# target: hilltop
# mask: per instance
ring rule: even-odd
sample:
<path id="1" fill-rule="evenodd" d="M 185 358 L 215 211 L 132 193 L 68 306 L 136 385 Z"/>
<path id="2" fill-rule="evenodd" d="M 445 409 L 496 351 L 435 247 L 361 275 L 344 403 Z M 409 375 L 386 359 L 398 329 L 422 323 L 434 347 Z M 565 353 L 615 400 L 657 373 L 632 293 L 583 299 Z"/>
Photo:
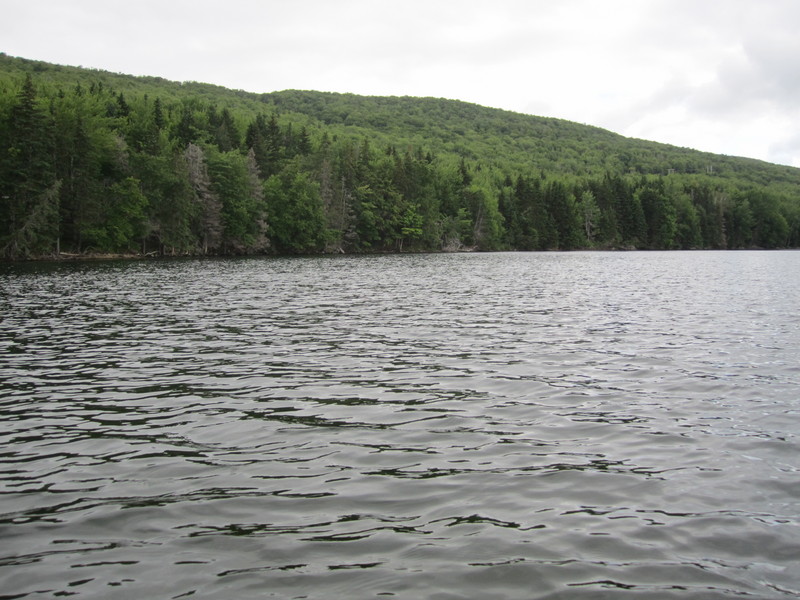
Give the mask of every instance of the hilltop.
<path id="1" fill-rule="evenodd" d="M 559 119 L 528 115 L 454 100 L 410 97 L 379 97 L 309 91 L 289 90 L 260 95 L 260 99 L 282 111 L 305 114 L 330 126 L 336 126 L 389 143 L 428 147 L 437 152 L 452 153 L 469 159 L 515 168 L 581 175 L 611 172 L 649 174 L 711 174 L 718 177 L 743 178 L 761 185 L 785 182 L 792 186 L 800 186 L 800 169 L 765 162 L 753 159 L 716 154 L 623 136 L 604 129 Z"/>
<path id="2" fill-rule="evenodd" d="M 688 248 L 794 247 L 800 246 L 800 169 L 629 138 L 595 127 L 438 98 L 378 97 L 296 90 L 259 94 L 195 82 L 175 82 L 0 56 L 0 183 L 3 200 L 0 247 L 8 258 L 55 252 L 128 251 L 172 253 L 351 252 L 459 249 Z"/>

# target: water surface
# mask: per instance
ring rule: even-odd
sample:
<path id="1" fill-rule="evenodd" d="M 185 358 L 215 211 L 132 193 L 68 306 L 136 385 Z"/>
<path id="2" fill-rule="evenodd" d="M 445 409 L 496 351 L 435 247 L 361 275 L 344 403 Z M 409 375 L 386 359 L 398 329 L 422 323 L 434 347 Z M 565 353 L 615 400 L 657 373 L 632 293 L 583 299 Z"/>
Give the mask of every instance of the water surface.
<path id="1" fill-rule="evenodd" d="M 562 598 L 793 598 L 800 595 L 800 418 L 800 253 L 796 252 L 677 252 L 669 253 L 530 253 L 158 261 L 12 265 L 0 272 L 0 598 L 431 598 L 553 599 Z"/>

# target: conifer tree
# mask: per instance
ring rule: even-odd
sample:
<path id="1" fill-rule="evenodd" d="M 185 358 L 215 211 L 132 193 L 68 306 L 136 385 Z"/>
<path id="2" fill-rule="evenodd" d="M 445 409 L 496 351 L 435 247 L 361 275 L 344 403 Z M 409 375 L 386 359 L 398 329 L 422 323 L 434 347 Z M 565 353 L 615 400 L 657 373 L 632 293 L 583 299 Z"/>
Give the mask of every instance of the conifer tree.
<path id="1" fill-rule="evenodd" d="M 0 233 L 0 248 L 6 257 L 15 258 L 41 252 L 57 251 L 59 232 L 58 192 L 60 185 L 55 176 L 53 137 L 51 120 L 38 106 L 36 90 L 30 74 L 24 82 L 4 128 L 7 138 L 2 149 L 0 188 L 0 219 L 2 223 Z"/>

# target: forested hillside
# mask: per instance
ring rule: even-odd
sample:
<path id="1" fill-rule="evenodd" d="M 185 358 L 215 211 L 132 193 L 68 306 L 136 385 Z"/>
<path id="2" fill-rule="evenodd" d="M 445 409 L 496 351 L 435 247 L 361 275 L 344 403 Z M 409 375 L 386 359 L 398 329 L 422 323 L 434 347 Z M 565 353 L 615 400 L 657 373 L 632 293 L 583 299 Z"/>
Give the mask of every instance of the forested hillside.
<path id="1" fill-rule="evenodd" d="M 596 248 L 701 249 L 800 247 L 800 170 L 749 159 L 715 155 L 621 136 L 593 127 L 434 98 L 376 97 L 297 91 L 257 94 L 197 83 L 180 83 L 42 63 L 0 55 L 0 253 L 10 259 L 70 253 L 219 254 Z"/>

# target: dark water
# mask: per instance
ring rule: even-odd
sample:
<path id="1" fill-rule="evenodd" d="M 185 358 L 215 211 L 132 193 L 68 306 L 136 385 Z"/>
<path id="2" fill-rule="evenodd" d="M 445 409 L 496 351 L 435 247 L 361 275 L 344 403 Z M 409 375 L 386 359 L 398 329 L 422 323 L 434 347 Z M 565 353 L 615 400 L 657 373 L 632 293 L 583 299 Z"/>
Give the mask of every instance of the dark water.
<path id="1" fill-rule="evenodd" d="M 19 265 L 5 268 L 0 278 L 0 598 L 408 598 L 575 599 L 598 598 L 796 598 L 800 593 L 800 256 L 798 252 L 675 253 L 442 255 Z"/>

